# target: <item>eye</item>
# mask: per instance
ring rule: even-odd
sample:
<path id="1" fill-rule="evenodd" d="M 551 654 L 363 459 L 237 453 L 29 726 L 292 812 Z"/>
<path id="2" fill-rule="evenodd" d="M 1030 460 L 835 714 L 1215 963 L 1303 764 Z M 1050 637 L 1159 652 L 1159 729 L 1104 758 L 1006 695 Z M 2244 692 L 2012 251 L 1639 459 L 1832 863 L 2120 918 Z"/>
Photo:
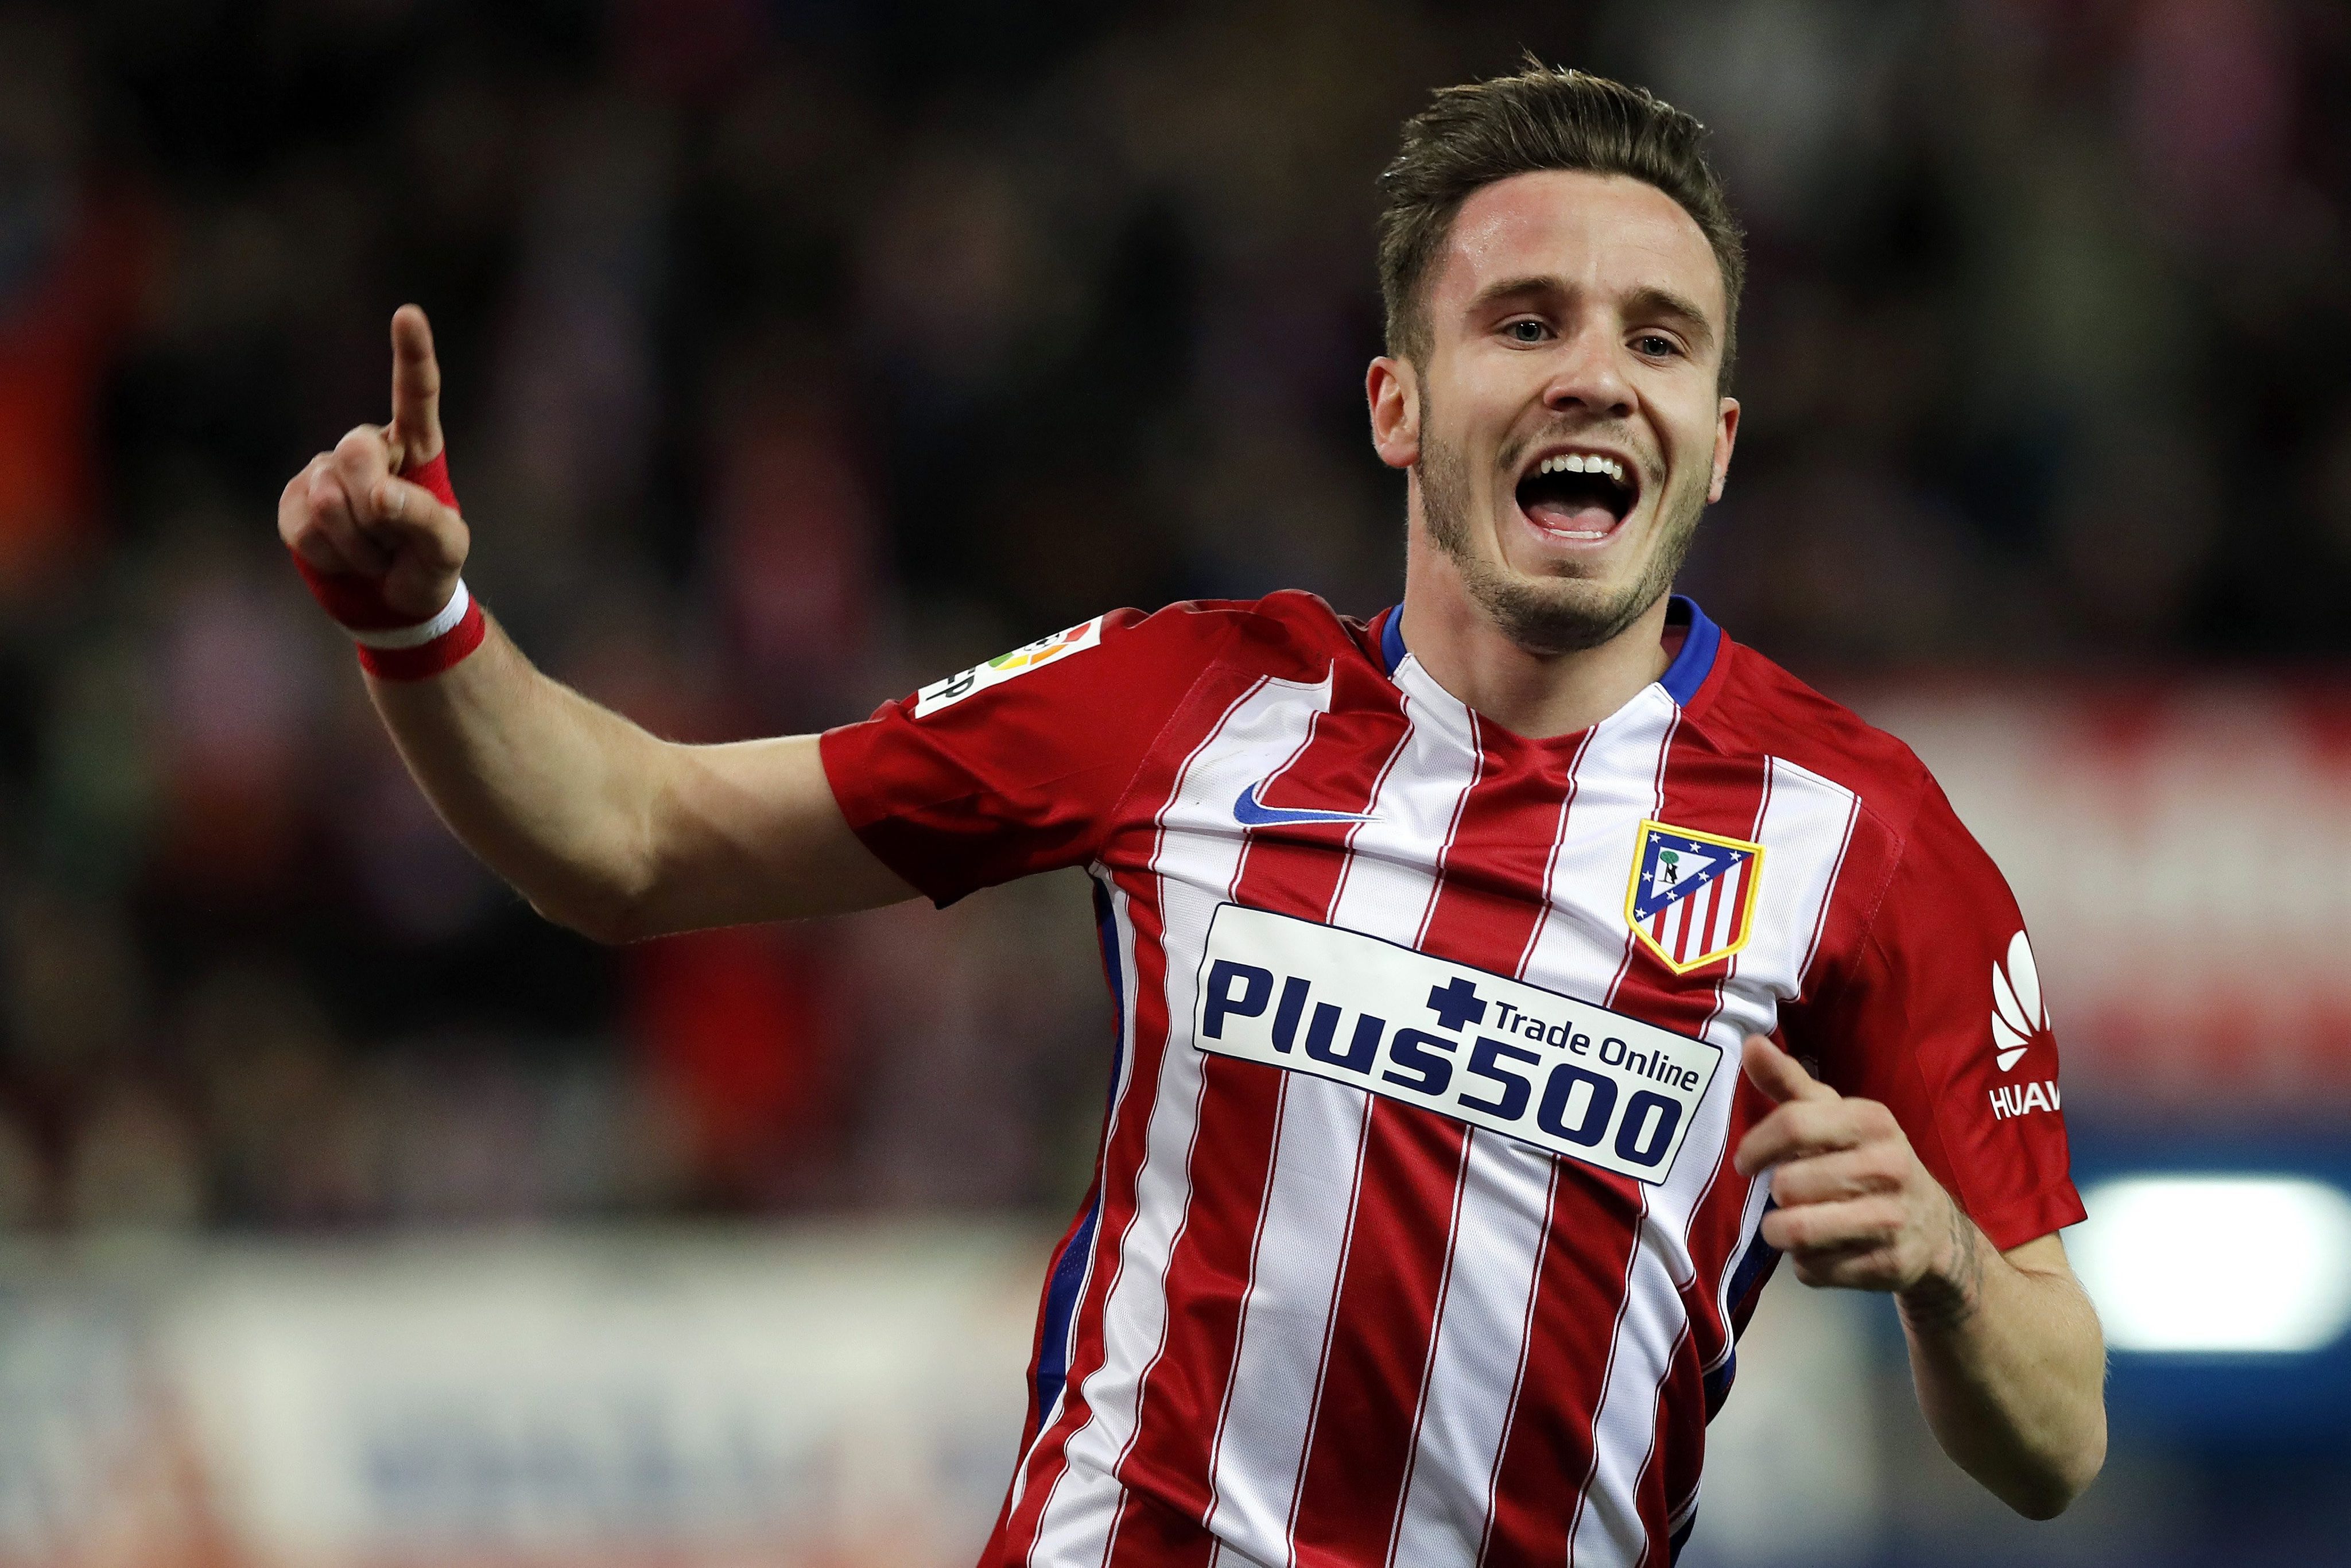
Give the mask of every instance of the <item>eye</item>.
<path id="1" fill-rule="evenodd" d="M 1673 339 L 1659 333 L 1651 332 L 1638 335 L 1634 340 L 1635 351 L 1648 357 L 1664 358 L 1678 356 L 1681 352 L 1680 345 Z"/>
<path id="2" fill-rule="evenodd" d="M 1525 344 L 1541 343 L 1549 338 L 1550 330 L 1546 323 L 1537 319 L 1522 318 L 1505 323 L 1501 329 L 1506 338 L 1515 342 Z"/>

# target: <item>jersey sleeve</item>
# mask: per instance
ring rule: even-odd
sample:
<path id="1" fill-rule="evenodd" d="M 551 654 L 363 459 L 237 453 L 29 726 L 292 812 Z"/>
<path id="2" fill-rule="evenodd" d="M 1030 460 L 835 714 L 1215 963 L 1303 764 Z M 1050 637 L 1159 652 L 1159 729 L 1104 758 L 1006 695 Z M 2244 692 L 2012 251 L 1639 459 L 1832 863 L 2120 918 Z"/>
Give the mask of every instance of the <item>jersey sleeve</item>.
<path id="1" fill-rule="evenodd" d="M 942 906 L 984 886 L 1093 860 L 1150 748 L 1213 658 L 1227 619 L 1178 605 L 1147 616 L 1131 609 L 1114 612 L 951 676 L 822 735 L 820 751 L 830 784 L 852 829 L 887 866 Z"/>
<path id="2" fill-rule="evenodd" d="M 1841 982 L 1810 1013 L 1795 1050 L 1817 1056 L 1824 1080 L 1844 1093 L 1878 1100 L 1891 1109 L 1927 1166 L 2002 1250 L 2080 1221 L 2085 1213 L 2070 1177 L 2055 1043 L 2021 913 L 2002 876 L 1933 785 L 1900 851 L 1872 921 Z"/>

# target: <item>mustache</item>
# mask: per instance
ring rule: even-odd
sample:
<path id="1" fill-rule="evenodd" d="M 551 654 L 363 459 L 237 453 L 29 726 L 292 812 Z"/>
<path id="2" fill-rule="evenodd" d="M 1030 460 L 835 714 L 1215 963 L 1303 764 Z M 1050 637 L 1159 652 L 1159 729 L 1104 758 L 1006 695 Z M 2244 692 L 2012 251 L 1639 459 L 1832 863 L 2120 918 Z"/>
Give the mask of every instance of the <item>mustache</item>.
<path id="1" fill-rule="evenodd" d="M 1497 464 L 1504 472 L 1515 472 L 1526 453 L 1553 441 L 1569 444 L 1605 444 L 1619 448 L 1632 455 L 1648 479 L 1662 478 L 1664 472 L 1661 461 L 1636 439 L 1630 427 L 1619 422 L 1556 423 L 1530 434 L 1521 440 L 1506 444 L 1498 452 Z"/>

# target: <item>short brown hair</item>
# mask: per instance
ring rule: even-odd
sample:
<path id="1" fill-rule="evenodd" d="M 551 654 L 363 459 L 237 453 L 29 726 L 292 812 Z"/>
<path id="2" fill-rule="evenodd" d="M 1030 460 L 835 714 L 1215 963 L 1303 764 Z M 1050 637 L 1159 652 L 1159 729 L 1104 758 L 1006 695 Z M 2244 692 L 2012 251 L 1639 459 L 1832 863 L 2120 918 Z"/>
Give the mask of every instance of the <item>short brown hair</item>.
<path id="1" fill-rule="evenodd" d="M 1706 130 L 1697 120 L 1641 89 L 1583 72 L 1551 68 L 1531 55 L 1518 74 L 1438 89 L 1429 106 L 1405 122 L 1401 150 L 1380 177 L 1385 198 L 1379 226 L 1379 268 L 1384 306 L 1386 350 L 1400 357 L 1423 361 L 1431 346 L 1424 287 L 1461 205 L 1476 190 L 1520 173 L 1554 170 L 1624 175 L 1654 185 L 1687 211 L 1708 240 L 1723 277 L 1726 310 L 1719 384 L 1728 388 L 1736 344 L 1736 323 L 1744 274 L 1743 241 L 1721 182 L 1700 149 Z"/>

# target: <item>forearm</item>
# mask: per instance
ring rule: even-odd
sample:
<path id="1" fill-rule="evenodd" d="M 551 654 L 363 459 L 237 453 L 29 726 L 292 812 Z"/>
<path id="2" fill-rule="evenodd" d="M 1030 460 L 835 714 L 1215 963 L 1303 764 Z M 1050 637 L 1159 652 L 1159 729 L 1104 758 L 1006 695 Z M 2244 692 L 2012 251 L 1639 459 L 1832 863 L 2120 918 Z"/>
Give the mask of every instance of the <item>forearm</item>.
<path id="1" fill-rule="evenodd" d="M 872 856 L 849 829 L 833 797 L 813 734 L 701 747 L 666 742 L 538 672 L 493 623 L 479 650 L 443 675 L 419 682 L 369 681 L 374 702 L 412 773 L 459 839 L 549 917 L 603 941 L 626 941 L 698 927 L 852 911 L 901 901 L 914 892 Z"/>
<path id="2" fill-rule="evenodd" d="M 602 940 L 620 941 L 701 926 L 870 907 L 912 896 L 913 890 L 863 847 L 835 800 L 815 735 L 693 747 L 663 740 L 539 673 L 463 592 L 460 576 L 472 539 L 442 466 L 438 367 L 422 310 L 406 306 L 393 317 L 393 424 L 358 426 L 305 466 L 280 493 L 277 532 L 324 608 L 360 640 L 371 697 L 411 772 L 458 838 L 548 916 Z"/>
<path id="3" fill-rule="evenodd" d="M 1920 1406 L 1939 1444 L 1955 1462 L 2019 1512 L 2038 1520 L 2060 1513 L 2095 1478 L 2106 1450 L 2103 1341 L 2094 1307 L 2064 1264 L 2062 1249 L 2053 1235 L 2003 1256 L 1953 1205 L 1954 1263 L 1897 1296 Z M 2054 1269 L 2034 1267 L 2053 1254 Z"/>
<path id="4" fill-rule="evenodd" d="M 1741 1139 L 1734 1163 L 1742 1175 L 1770 1170 L 1776 1207 L 1765 1214 L 1761 1236 L 1788 1257 L 1798 1278 L 1810 1285 L 1891 1291 L 1899 1304 L 1921 1406 L 1942 1448 L 1961 1468 L 2022 1514 L 2043 1519 L 2062 1511 L 2095 1477 L 2105 1455 L 2104 1352 L 2095 1310 L 2073 1277 L 2057 1235 L 2045 1235 L 2001 1254 L 1921 1161 L 1892 1112 L 1883 1103 L 1838 1094 L 1764 1036 L 1750 1036 L 1743 1046 L 1742 1071 L 1776 1105 Z"/>
<path id="5" fill-rule="evenodd" d="M 549 917 L 601 938 L 626 935 L 629 910 L 650 890 L 657 873 L 653 817 L 663 786 L 665 743 L 538 671 L 493 622 L 480 648 L 453 669 L 430 679 L 401 683 L 368 678 L 370 693 L 404 761 L 444 820 L 472 851 Z"/>

